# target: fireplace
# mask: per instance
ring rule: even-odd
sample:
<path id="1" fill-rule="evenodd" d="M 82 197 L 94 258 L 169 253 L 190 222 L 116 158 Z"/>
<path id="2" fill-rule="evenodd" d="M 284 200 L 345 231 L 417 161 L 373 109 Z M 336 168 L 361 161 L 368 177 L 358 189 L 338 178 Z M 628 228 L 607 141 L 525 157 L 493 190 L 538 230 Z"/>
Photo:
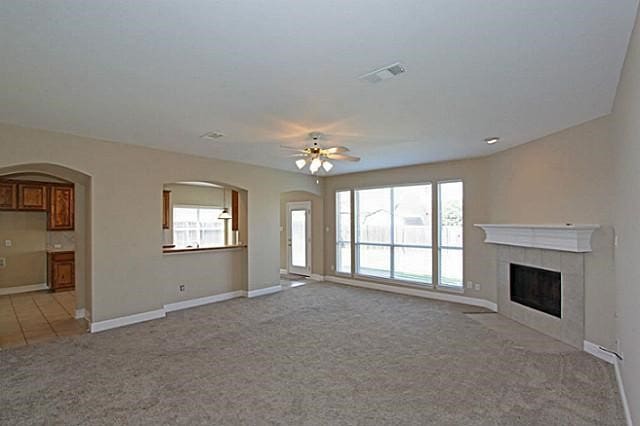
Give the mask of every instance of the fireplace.
<path id="1" fill-rule="evenodd" d="M 526 306 L 556 317 L 561 319 L 562 306 L 561 273 L 545 269 L 512 263 L 510 265 L 510 297 L 512 301 Z"/>

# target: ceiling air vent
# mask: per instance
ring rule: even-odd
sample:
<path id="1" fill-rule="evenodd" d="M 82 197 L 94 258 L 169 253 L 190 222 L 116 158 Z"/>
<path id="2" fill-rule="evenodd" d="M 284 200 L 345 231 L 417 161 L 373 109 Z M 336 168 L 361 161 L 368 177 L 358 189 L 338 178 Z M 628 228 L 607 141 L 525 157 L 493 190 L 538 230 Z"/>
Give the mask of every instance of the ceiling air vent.
<path id="1" fill-rule="evenodd" d="M 202 135 L 201 138 L 213 140 L 221 138 L 225 135 L 221 132 L 217 131 L 212 131 Z"/>
<path id="2" fill-rule="evenodd" d="M 371 83 L 377 83 L 394 77 L 407 71 L 404 66 L 400 63 L 395 63 L 379 69 L 360 76 L 359 79 Z"/>

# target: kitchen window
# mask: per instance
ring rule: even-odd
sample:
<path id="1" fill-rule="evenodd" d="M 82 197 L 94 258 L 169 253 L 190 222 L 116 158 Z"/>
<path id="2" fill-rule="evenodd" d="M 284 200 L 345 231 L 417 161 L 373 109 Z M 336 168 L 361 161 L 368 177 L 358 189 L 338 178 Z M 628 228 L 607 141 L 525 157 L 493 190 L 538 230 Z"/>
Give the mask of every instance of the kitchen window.
<path id="1" fill-rule="evenodd" d="M 215 207 L 201 206 L 188 206 L 182 205 L 173 207 L 173 241 L 177 248 L 194 247 L 208 247 L 223 246 L 225 243 L 225 220 L 219 219 L 218 218 L 223 209 Z"/>

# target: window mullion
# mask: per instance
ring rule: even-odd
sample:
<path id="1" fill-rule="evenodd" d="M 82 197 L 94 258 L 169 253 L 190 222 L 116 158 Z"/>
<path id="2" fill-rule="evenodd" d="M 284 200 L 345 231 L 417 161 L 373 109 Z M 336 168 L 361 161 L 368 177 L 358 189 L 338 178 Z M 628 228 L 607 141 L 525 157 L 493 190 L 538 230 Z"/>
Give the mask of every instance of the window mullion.
<path id="1" fill-rule="evenodd" d="M 390 234 L 390 277 L 393 278 L 395 277 L 395 252 L 394 248 L 395 240 L 395 216 L 394 193 L 394 189 L 390 187 L 390 203 L 391 201 L 390 210 L 390 227 L 391 225 Z"/>

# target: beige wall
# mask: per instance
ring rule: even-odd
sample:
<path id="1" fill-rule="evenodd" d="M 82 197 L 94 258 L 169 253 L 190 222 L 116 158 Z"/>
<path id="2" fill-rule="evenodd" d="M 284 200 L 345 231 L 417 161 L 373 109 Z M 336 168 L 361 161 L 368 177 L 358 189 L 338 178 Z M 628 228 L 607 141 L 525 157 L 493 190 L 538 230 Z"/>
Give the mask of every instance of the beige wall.
<path id="1" fill-rule="evenodd" d="M 287 269 L 287 205 L 288 202 L 310 201 L 311 205 L 312 229 L 311 228 L 312 240 L 312 273 L 324 275 L 324 214 L 323 197 L 308 192 L 298 191 L 294 191 L 281 194 L 280 203 L 280 269 Z"/>
<path id="2" fill-rule="evenodd" d="M 478 223 L 594 223 L 603 226 L 593 236 L 593 252 L 585 256 L 585 338 L 595 343 L 610 346 L 615 340 L 614 324 L 615 310 L 613 259 L 613 220 L 611 208 L 613 200 L 612 150 L 608 118 L 602 118 L 544 138 L 484 158 L 406 167 L 329 177 L 325 179 L 325 221 L 330 230 L 326 237 L 325 252 L 325 273 L 333 274 L 335 254 L 335 191 L 339 189 L 443 180 L 460 178 L 464 180 L 465 247 L 464 280 L 482 284 L 479 291 L 465 287 L 463 294 L 496 302 L 496 247 L 483 243 L 485 233 L 472 225 Z"/>
<path id="3" fill-rule="evenodd" d="M 625 360 L 619 364 L 634 424 L 640 424 L 640 261 L 640 130 L 640 24 L 637 20 L 619 85 L 612 116 L 612 132 L 615 145 L 615 167 L 612 171 L 616 179 L 615 191 L 616 197 L 614 222 L 619 240 L 615 255 L 617 308 L 618 312 L 617 335 Z"/>
<path id="4" fill-rule="evenodd" d="M 598 224 L 602 227 L 594 233 L 592 238 L 593 252 L 585 254 L 585 340 L 612 348 L 615 340 L 614 324 L 615 310 L 613 256 L 613 161 L 609 117 L 604 117 L 493 155 L 487 158 L 490 174 L 488 197 L 491 223 L 587 223 Z"/>
<path id="5" fill-rule="evenodd" d="M 6 268 L 0 268 L 0 288 L 6 288 L 30 285 L 43 284 L 47 282 L 46 271 L 46 212 L 30 212 L 0 211 L 0 257 L 6 258 Z M 4 240 L 12 240 L 12 247 L 5 247 Z"/>
<path id="6" fill-rule="evenodd" d="M 484 236 L 483 231 L 473 226 L 474 223 L 487 223 L 489 219 L 489 206 L 487 202 L 487 191 L 488 177 L 487 162 L 483 159 L 468 160 L 430 164 L 326 177 L 324 183 L 325 226 L 329 228 L 325 241 L 325 273 L 333 276 L 335 268 L 335 191 L 342 189 L 400 184 L 431 182 L 435 184 L 439 181 L 455 179 L 462 179 L 464 183 L 464 232 L 465 248 L 464 273 L 465 281 L 472 281 L 481 285 L 480 290 L 468 289 L 465 284 L 464 295 L 496 301 L 495 266 L 492 262 L 491 252 L 483 242 Z"/>
<path id="7" fill-rule="evenodd" d="M 200 181 L 222 182 L 247 190 L 247 201 L 248 210 L 247 289 L 253 290 L 279 284 L 279 246 L 280 194 L 285 191 L 302 190 L 319 194 L 320 190 L 312 177 L 254 166 L 103 141 L 59 133 L 0 124 L 0 167 L 29 163 L 50 163 L 62 165 L 91 175 L 91 220 L 90 252 L 92 263 L 92 320 L 99 321 L 162 308 L 165 303 L 166 288 L 176 289 L 176 276 L 166 273 L 166 264 L 181 263 L 175 267 L 184 271 L 180 280 L 198 279 L 193 262 L 206 270 L 212 259 L 203 253 L 196 256 L 200 260 L 163 256 L 161 248 L 162 236 L 158 231 L 161 227 L 162 186 L 169 182 Z M 210 295 L 218 293 L 217 287 L 211 283 Z"/>

